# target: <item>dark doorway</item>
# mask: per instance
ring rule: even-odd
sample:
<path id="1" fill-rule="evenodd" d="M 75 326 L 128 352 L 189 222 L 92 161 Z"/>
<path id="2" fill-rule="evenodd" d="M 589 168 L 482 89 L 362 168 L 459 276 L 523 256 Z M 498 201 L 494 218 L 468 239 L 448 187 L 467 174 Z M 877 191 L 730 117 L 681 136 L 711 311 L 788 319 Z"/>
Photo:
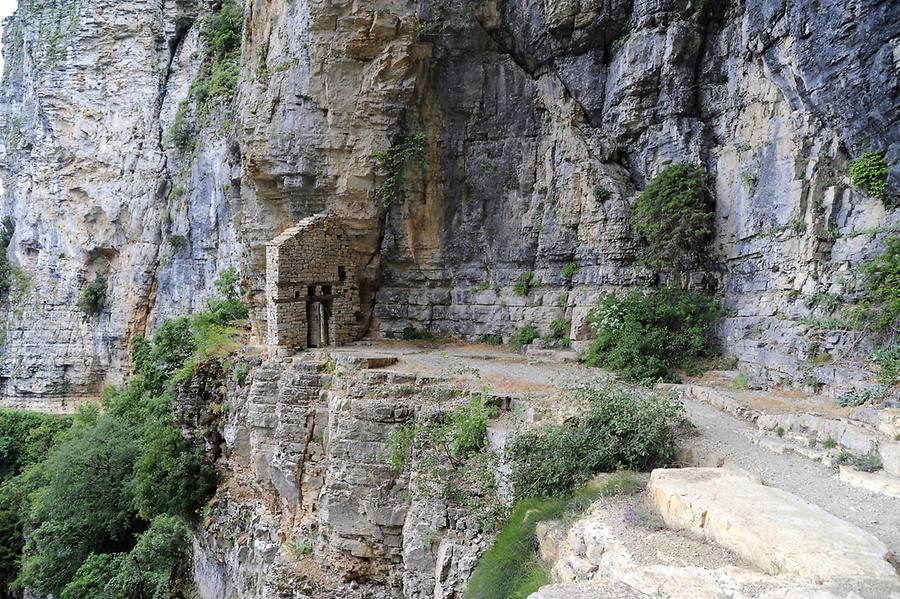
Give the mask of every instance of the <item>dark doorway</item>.
<path id="1" fill-rule="evenodd" d="M 307 301 L 307 327 L 308 333 L 307 346 L 311 348 L 325 347 L 330 345 L 330 333 L 332 314 L 332 297 L 330 293 L 330 286 L 323 286 L 323 295 L 310 294 Z M 314 286 L 309 288 L 315 290 Z"/>

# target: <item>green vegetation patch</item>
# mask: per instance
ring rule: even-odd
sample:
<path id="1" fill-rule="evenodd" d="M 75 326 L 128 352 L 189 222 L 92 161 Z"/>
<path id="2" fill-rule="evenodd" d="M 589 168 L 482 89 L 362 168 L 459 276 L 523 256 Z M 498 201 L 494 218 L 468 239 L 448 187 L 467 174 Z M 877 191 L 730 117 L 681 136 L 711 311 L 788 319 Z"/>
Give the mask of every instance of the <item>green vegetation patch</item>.
<path id="1" fill-rule="evenodd" d="M 499 465 L 499 455 L 488 450 L 487 425 L 489 418 L 496 415 L 494 409 L 487 406 L 487 393 L 485 389 L 480 396 L 474 396 L 454 407 L 450 412 L 434 414 L 428 420 L 421 422 L 410 421 L 397 426 L 388 439 L 383 452 L 384 461 L 392 470 L 399 472 L 411 466 L 415 469 L 416 491 L 426 498 L 439 498 L 451 505 L 463 508 L 483 530 L 492 530 L 506 517 L 506 508 L 500 497 L 495 473 Z"/>
<path id="2" fill-rule="evenodd" d="M 381 184 L 377 191 L 377 196 L 382 206 L 386 208 L 399 198 L 400 190 L 400 179 L 406 166 L 412 162 L 421 166 L 425 166 L 425 154 L 427 146 L 427 135 L 423 132 L 417 132 L 411 136 L 402 138 L 392 145 L 389 149 L 376 151 L 372 155 L 376 170 L 382 178 Z"/>
<path id="3" fill-rule="evenodd" d="M 101 275 L 97 275 L 94 280 L 83 289 L 78 302 L 78 307 L 85 315 L 92 316 L 96 316 L 102 313 L 106 305 L 107 297 L 107 279 Z"/>
<path id="4" fill-rule="evenodd" d="M 507 449 L 506 455 L 512 467 L 513 492 L 517 498 L 563 496 L 598 473 L 622 470 L 647 470 L 672 463 L 674 458 L 676 433 L 684 419 L 681 403 L 671 396 L 610 387 L 582 391 L 590 407 L 577 417 L 564 423 L 522 433 L 514 439 Z"/>
<path id="5" fill-rule="evenodd" d="M 713 236 L 714 214 L 714 202 L 705 183 L 705 173 L 701 168 L 686 164 L 674 164 L 663 170 L 638 197 L 632 207 L 630 223 L 644 243 L 641 255 L 641 263 L 655 270 L 677 268 L 691 268 L 702 266 L 706 261 L 708 245 Z"/>
<path id="6" fill-rule="evenodd" d="M 246 309 L 240 305 L 236 274 L 227 270 L 216 284 L 221 296 L 211 301 L 207 310 L 193 317 L 164 322 L 151 339 L 135 338 L 132 343 L 132 375 L 124 388 L 104 390 L 101 405 L 81 405 L 70 428 L 67 422 L 11 412 L 0 412 L 0 452 L 4 479 L 0 485 L 0 579 L 12 590 L 30 589 L 37 594 L 72 599 L 87 597 L 186 597 L 188 534 L 184 521 L 191 519 L 215 487 L 214 471 L 204 452 L 203 443 L 185 439 L 173 418 L 176 380 L 190 375 L 196 364 L 213 362 L 226 347 L 233 347 L 235 331 L 228 327 L 237 318 L 246 318 Z"/>
<path id="7" fill-rule="evenodd" d="M 587 486 L 565 496 L 545 498 L 530 498 L 517 501 L 506 524 L 502 528 L 490 550 L 482 557 L 469 582 L 465 596 L 468 599 L 525 599 L 539 588 L 552 582 L 548 572 L 538 559 L 535 531 L 539 522 L 573 517 L 585 511 L 599 494 L 597 490 Z"/>
<path id="8" fill-rule="evenodd" d="M 520 350 L 530 344 L 540 336 L 536 328 L 531 325 L 526 325 L 517 329 L 517 330 L 510 340 L 509 347 L 515 350 Z"/>
<path id="9" fill-rule="evenodd" d="M 203 19 L 200 33 L 208 48 L 208 54 L 196 79 L 191 83 L 188 96 L 179 106 L 168 133 L 168 140 L 183 153 L 192 153 L 196 146 L 196 133 L 217 109 L 231 102 L 236 90 L 240 71 L 240 61 L 243 20 L 243 7 L 233 0 L 225 0 L 217 11 Z"/>
<path id="10" fill-rule="evenodd" d="M 852 161 L 849 166 L 849 172 L 852 185 L 865 190 L 874 198 L 884 200 L 886 199 L 888 170 L 884 152 L 869 152 Z"/>
<path id="11" fill-rule="evenodd" d="M 634 291 L 621 297 L 611 294 L 603 295 L 589 317 L 589 322 L 597 335 L 584 358 L 587 365 L 612 369 L 627 381 L 679 381 L 675 369 L 692 367 L 702 358 L 714 354 L 710 339 L 710 331 L 713 319 L 721 315 L 721 310 L 712 298 L 704 294 L 673 288 L 657 288 L 645 293 Z"/>

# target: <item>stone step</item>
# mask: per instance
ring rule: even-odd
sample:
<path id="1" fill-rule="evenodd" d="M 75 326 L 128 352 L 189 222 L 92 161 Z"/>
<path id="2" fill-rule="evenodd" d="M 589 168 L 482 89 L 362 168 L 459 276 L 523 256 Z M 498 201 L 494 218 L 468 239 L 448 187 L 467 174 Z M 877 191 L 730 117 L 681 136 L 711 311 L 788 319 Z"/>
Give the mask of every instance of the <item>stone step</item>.
<path id="1" fill-rule="evenodd" d="M 741 473 L 721 468 L 684 468 L 653 470 L 648 489 L 651 499 L 669 528 L 689 530 L 732 551 L 768 573 L 793 575 L 817 584 L 843 580 L 876 580 L 900 586 L 900 580 L 889 559 L 893 559 L 884 543 L 861 529 L 796 496 L 779 489 L 767 487 Z"/>
<path id="2" fill-rule="evenodd" d="M 762 446 L 776 453 L 793 453 L 828 463 L 835 460 L 827 458 L 829 454 L 833 457 L 845 450 L 856 456 L 877 454 L 887 475 L 897 478 L 896 484 L 874 486 L 888 490 L 900 485 L 900 437 L 896 431 L 900 430 L 900 409 L 879 409 L 869 408 L 853 410 L 854 419 L 830 417 L 808 412 L 786 413 L 765 413 L 752 409 L 741 403 L 727 390 L 708 386 L 688 384 L 684 385 L 664 385 L 669 389 L 682 393 L 683 397 L 704 402 L 733 415 L 753 423 L 762 431 L 783 436 L 785 440 L 773 438 L 754 440 Z M 823 451 L 818 449 L 830 440 L 837 444 L 831 451 Z M 817 446 L 813 448 L 799 447 L 805 442 Z M 893 496 L 892 491 L 885 494 Z"/>

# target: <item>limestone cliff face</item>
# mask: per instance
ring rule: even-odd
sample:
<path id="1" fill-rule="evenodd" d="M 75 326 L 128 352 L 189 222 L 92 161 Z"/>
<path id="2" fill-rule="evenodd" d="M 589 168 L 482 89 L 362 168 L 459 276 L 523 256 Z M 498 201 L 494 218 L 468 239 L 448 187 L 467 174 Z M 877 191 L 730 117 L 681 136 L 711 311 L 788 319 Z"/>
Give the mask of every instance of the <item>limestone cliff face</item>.
<path id="1" fill-rule="evenodd" d="M 199 372 L 179 390 L 179 417 L 190 435 L 204 435 L 211 453 L 219 456 L 221 483 L 194 534 L 193 573 L 200 597 L 207 599 L 343 598 L 366 599 L 451 599 L 458 598 L 488 539 L 462 507 L 419 491 L 414 465 L 401 473 L 392 471 L 384 462 L 391 431 L 409 419 L 421 421 L 448 408 L 460 394 L 448 382 L 421 375 L 360 368 L 360 363 L 338 357 L 339 371 L 326 373 L 320 356 L 307 356 L 257 362 L 244 385 L 231 380 L 224 386 L 220 372 Z M 216 419 L 214 406 L 228 406 L 228 412 Z"/>
<path id="2" fill-rule="evenodd" d="M 201 0 L 23 0 L 4 34 L 7 68 L 0 93 L 0 170 L 16 232 L 8 254 L 24 279 L 9 303 L 1 376 L 6 402 L 69 401 L 92 395 L 127 368 L 127 341 L 157 321 L 201 306 L 216 270 L 238 263 L 254 301 L 254 331 L 264 331 L 264 243 L 301 218 L 326 209 L 346 219 L 360 275 L 364 330 L 391 336 L 410 326 L 471 338 L 510 333 L 527 322 L 543 327 L 560 315 L 572 320 L 575 340 L 590 336 L 584 319 L 600 290 L 649 283 L 649 275 L 635 265 L 637 245 L 627 223 L 630 203 L 657 171 L 674 161 L 701 163 L 713 174 L 717 205 L 715 254 L 725 303 L 737 311 L 719 327 L 724 347 L 769 380 L 804 378 L 841 385 L 859 376 L 853 358 L 867 348 L 842 334 L 809 332 L 798 321 L 811 313 L 802 298 L 820 292 L 853 295 L 856 264 L 878 250 L 884 234 L 899 227 L 899 213 L 847 186 L 847 161 L 867 150 L 886 150 L 892 190 L 899 185 L 900 14 L 891 0 L 843 2 L 636 0 L 375 0 L 247 1 L 235 108 L 196 132 L 195 153 L 182 156 L 166 135 L 207 53 L 199 25 L 218 3 Z M 388 206 L 376 195 L 385 173 L 376 171 L 372 155 L 420 131 L 427 135 L 423 164 L 410 159 L 398 179 L 400 191 Z M 99 274 L 108 277 L 109 303 L 102 315 L 86 319 L 75 306 L 82 288 Z M 526 299 L 513 293 L 513 283 L 526 270 L 542 281 Z M 826 351 L 837 358 L 833 364 L 813 367 L 808 358 Z M 570 284 L 559 271 L 570 260 L 580 267 Z"/>

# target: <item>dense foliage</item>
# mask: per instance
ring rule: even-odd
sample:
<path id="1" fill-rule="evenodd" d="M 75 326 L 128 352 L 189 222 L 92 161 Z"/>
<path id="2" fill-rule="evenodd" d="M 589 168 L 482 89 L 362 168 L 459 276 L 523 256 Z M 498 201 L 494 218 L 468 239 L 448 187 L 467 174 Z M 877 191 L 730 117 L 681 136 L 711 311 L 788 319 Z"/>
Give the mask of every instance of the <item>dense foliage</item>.
<path id="1" fill-rule="evenodd" d="M 70 426 L 71 419 L 11 410 L 0 410 L 0 589 L 6 588 L 16 577 L 24 544 L 23 530 L 19 510 L 26 489 L 12 481 L 23 472 L 44 458 L 60 434 Z"/>
<path id="2" fill-rule="evenodd" d="M 107 292 L 107 281 L 105 277 L 97 275 L 94 280 L 84 288 L 78 302 L 79 309 L 85 314 L 89 316 L 95 316 L 100 314 L 106 306 Z"/>
<path id="3" fill-rule="evenodd" d="M 886 239 L 885 251 L 871 260 L 863 264 L 861 273 L 865 280 L 865 286 L 871 300 L 870 319 L 879 330 L 896 334 L 900 332 L 900 236 L 893 236 Z"/>
<path id="4" fill-rule="evenodd" d="M 679 380 L 674 369 L 691 367 L 698 359 L 711 354 L 710 331 L 712 320 L 721 314 L 719 308 L 711 298 L 703 294 L 674 288 L 657 288 L 645 293 L 635 291 L 621 297 L 611 294 L 600 296 L 598 307 L 592 311 L 589 321 L 597 335 L 585 357 L 586 364 L 615 370 L 623 378 L 630 381 Z"/>
<path id="5" fill-rule="evenodd" d="M 852 185 L 866 190 L 872 197 L 883 200 L 886 198 L 888 170 L 884 152 L 870 152 L 852 161 L 849 166 L 849 171 Z"/>
<path id="6" fill-rule="evenodd" d="M 507 449 L 507 457 L 512 466 L 512 480 L 516 498 L 562 496 L 600 472 L 610 472 L 622 469 L 645 470 L 671 463 L 675 454 L 675 440 L 678 427 L 683 421 L 682 405 L 676 399 L 655 393 L 631 392 L 622 388 L 584 390 L 589 408 L 577 417 L 564 423 L 523 433 L 516 437 Z"/>
<path id="7" fill-rule="evenodd" d="M 0 419 L 0 469 L 9 477 L 0 488 L 0 547 L 14 549 L 0 554 L 0 567 L 6 583 L 16 588 L 28 588 L 43 596 L 50 594 L 65 599 L 104 597 L 136 599 L 184 596 L 183 579 L 188 532 L 181 520 L 192 517 L 214 487 L 215 476 L 202 451 L 184 438 L 173 422 L 174 381 L 190 373 L 195 363 L 218 354 L 231 343 L 234 333 L 227 324 L 247 314 L 240 302 L 236 274 L 230 269 L 217 281 L 220 297 L 210 302 L 208 310 L 193 317 L 163 323 L 152 339 L 135 338 L 132 349 L 132 375 L 125 388 L 105 390 L 101 404 L 80 407 L 72 425 L 36 416 L 5 412 Z"/>
<path id="8" fill-rule="evenodd" d="M 540 336 L 536 328 L 531 325 L 525 325 L 517 330 L 511 338 L 509 344 L 512 349 L 519 350 L 530 344 Z"/>
<path id="9" fill-rule="evenodd" d="M 703 266 L 706 261 L 707 247 L 713 236 L 714 212 L 714 203 L 704 181 L 705 173 L 702 169 L 688 164 L 674 164 L 663 170 L 638 197 L 632 208 L 630 223 L 644 243 L 641 258 L 642 263 L 655 270 L 670 269 L 685 269 Z"/>

